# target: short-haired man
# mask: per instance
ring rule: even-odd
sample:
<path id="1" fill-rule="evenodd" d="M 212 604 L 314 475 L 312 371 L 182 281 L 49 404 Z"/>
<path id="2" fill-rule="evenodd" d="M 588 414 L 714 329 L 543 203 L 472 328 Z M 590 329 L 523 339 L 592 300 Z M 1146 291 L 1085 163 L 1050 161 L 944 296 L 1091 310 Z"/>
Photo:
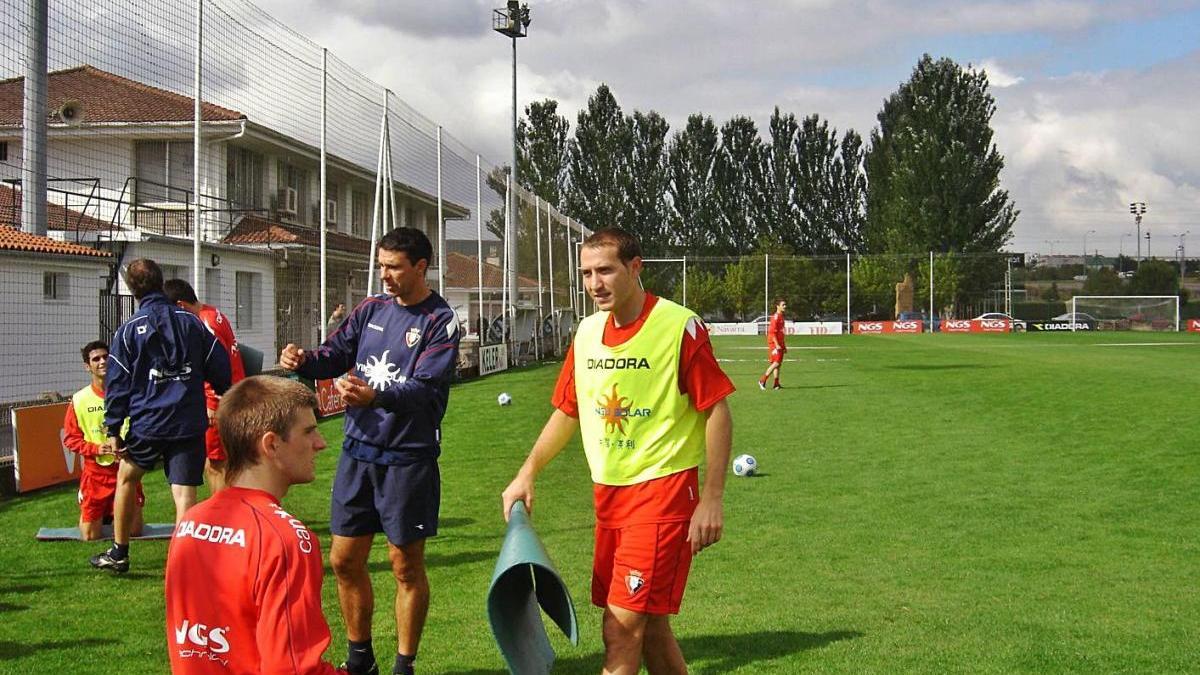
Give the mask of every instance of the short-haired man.
<path id="1" fill-rule="evenodd" d="M 171 279 L 164 282 L 164 292 L 168 301 L 197 316 L 228 352 L 231 369 L 231 384 L 235 384 L 245 378 L 245 370 L 231 322 L 221 311 L 212 305 L 200 303 L 191 285 L 184 279 Z M 206 452 L 205 472 L 213 492 L 224 486 L 223 471 L 226 457 L 214 419 L 220 398 L 206 381 L 204 389 L 209 423 L 205 438 Z"/>
<path id="2" fill-rule="evenodd" d="M 136 489 L 144 475 L 162 461 L 175 504 L 177 525 L 185 511 L 195 503 L 197 486 L 202 483 L 205 459 L 204 438 L 208 424 L 203 385 L 207 381 L 219 395 L 229 388 L 230 366 L 227 352 L 196 316 L 169 303 L 164 295 L 161 268 L 151 259 L 136 259 L 125 270 L 126 283 L 139 305 L 137 312 L 117 329 L 111 347 L 105 385 L 105 423 L 109 451 L 121 458 L 114 511 L 113 547 L 89 559 L 92 566 L 121 573 L 129 570 L 129 539 Z M 126 417 L 131 421 L 127 435 L 122 430 Z"/>
<path id="3" fill-rule="evenodd" d="M 176 675 L 218 673 L 249 675 L 261 673 L 331 674 L 338 672 L 321 658 L 332 640 L 321 605 L 322 559 L 317 536 L 278 504 L 292 485 L 310 483 L 315 479 L 314 457 L 327 446 L 317 428 L 314 394 L 298 382 L 271 376 L 255 376 L 233 386 L 223 398 L 217 423 L 226 451 L 226 488 L 189 510 L 177 528 L 168 553 L 165 576 L 167 639 L 171 669 Z"/>
<path id="4" fill-rule="evenodd" d="M 767 328 L 768 368 L 758 382 L 759 388 L 765 391 L 768 378 L 774 373 L 774 380 L 773 389 L 778 390 L 782 388 L 780 382 L 780 373 L 782 362 L 787 351 L 786 342 L 786 322 L 784 313 L 786 309 L 786 301 L 780 297 L 776 302 L 776 311 L 771 317 Z"/>
<path id="5" fill-rule="evenodd" d="M 66 409 L 63 427 L 63 442 L 66 448 L 80 456 L 82 464 L 78 494 L 80 513 L 79 528 L 82 539 L 89 541 L 102 538 L 102 526 L 104 521 L 112 518 L 118 471 L 115 455 L 107 453 L 104 420 L 104 379 L 107 368 L 109 349 L 107 343 L 98 340 L 87 343 L 81 350 L 85 370 L 90 374 L 91 382 L 73 395 Z M 135 510 L 130 529 L 132 536 L 140 536 L 143 526 L 144 493 L 138 484 Z"/>
<path id="6" fill-rule="evenodd" d="M 394 673 L 411 674 L 428 608 L 429 586 L 425 565 L 425 539 L 437 534 L 440 499 L 440 426 L 447 407 L 449 388 L 456 364 L 460 336 L 456 315 L 443 298 L 429 288 L 425 279 L 433 247 L 423 231 L 397 227 L 380 240 L 377 260 L 384 293 L 364 299 L 318 349 L 305 351 L 290 343 L 281 353 L 280 365 L 311 379 L 339 378 L 334 384 L 347 405 L 343 449 L 333 487 L 330 530 L 332 534 L 330 560 L 338 585 L 340 605 L 347 629 L 349 654 L 346 667 L 353 674 L 378 672 L 371 640 L 371 621 L 374 599 L 367 563 L 375 533 L 385 532 L 396 588 L 395 606 L 398 637 Z"/>
<path id="7" fill-rule="evenodd" d="M 668 618 L 679 611 L 692 557 L 722 537 L 724 476 L 730 453 L 732 422 L 726 399 L 735 387 L 717 365 L 703 322 L 688 309 L 642 290 L 639 279 L 643 264 L 638 240 L 619 228 L 603 228 L 586 238 L 580 253 L 580 266 L 586 290 L 601 310 L 582 321 L 559 376 L 552 401 L 555 408 L 523 466 L 501 497 L 505 518 L 517 500 L 531 510 L 536 477 L 580 428 L 593 483 L 596 526 L 591 602 L 603 609 L 604 673 L 637 673 L 643 661 L 650 673 L 686 673 L 686 664 Z M 699 487 L 699 465 L 707 464 L 702 491 Z"/>

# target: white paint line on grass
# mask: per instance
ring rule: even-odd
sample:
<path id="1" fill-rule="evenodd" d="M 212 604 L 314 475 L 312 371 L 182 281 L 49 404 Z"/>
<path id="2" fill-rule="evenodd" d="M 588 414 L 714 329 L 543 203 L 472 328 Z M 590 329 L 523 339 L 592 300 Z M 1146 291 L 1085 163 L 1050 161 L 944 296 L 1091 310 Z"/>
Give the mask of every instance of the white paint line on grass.
<path id="1" fill-rule="evenodd" d="M 1188 342 L 1140 342 L 1138 343 L 1098 343 L 1092 346 L 1103 347 L 1152 346 L 1166 346 L 1195 345 L 1198 343 Z"/>
<path id="2" fill-rule="evenodd" d="M 766 363 L 765 359 L 741 359 L 717 358 L 716 360 L 721 363 Z M 814 362 L 849 362 L 850 358 L 816 358 L 810 360 Z M 783 359 L 787 363 L 799 363 L 807 361 L 802 359 Z"/>
<path id="3" fill-rule="evenodd" d="M 787 351 L 800 350 L 833 350 L 840 349 L 843 347 L 835 346 L 789 346 Z M 735 350 L 746 350 L 765 351 L 766 347 L 758 347 L 739 346 L 735 347 L 722 347 L 722 349 Z"/>

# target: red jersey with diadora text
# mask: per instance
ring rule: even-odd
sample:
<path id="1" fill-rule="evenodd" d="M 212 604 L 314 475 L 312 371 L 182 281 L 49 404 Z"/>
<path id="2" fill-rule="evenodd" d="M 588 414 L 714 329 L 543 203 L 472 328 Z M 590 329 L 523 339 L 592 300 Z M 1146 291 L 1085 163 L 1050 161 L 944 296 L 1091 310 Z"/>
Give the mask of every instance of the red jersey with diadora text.
<path id="1" fill-rule="evenodd" d="M 770 317 L 767 333 L 767 338 L 768 348 L 773 351 L 778 348 L 786 349 L 785 338 L 786 331 L 785 326 L 785 319 L 782 312 L 777 312 Z"/>
<path id="2" fill-rule="evenodd" d="M 198 316 L 204 324 L 228 352 L 231 369 L 230 385 L 235 384 L 246 377 L 243 361 L 238 348 L 238 344 L 229 319 L 218 309 L 210 305 L 202 305 Z M 210 385 L 206 381 L 205 386 L 206 403 L 209 409 L 216 410 L 219 399 Z"/>
<path id="3" fill-rule="evenodd" d="M 689 520 L 698 502 L 698 495 L 695 489 L 698 469 L 694 468 L 634 485 L 620 486 L 594 485 L 594 502 L 598 522 L 607 526 L 684 521 Z M 685 330 L 682 335 L 678 383 L 681 392 L 689 396 L 692 406 L 702 412 L 710 409 L 735 391 L 734 385 L 717 363 L 706 328 L 697 320 L 694 325 L 695 331 Z M 566 414 L 578 419 L 579 413 L 574 374 L 573 346 L 568 351 L 552 397 L 552 404 Z M 647 292 L 641 313 L 634 322 L 618 328 L 610 316 L 604 328 L 602 340 L 606 346 L 614 347 L 629 341 L 644 324 L 658 298 Z"/>
<path id="4" fill-rule="evenodd" d="M 343 673 L 321 659 L 332 639 L 321 605 L 322 558 L 317 538 L 305 525 L 282 509 L 273 495 L 253 488 L 227 487 L 185 512 L 170 543 L 165 575 L 167 641 L 172 672 L 178 675 L 238 674 L 332 674 Z"/>
<path id="5" fill-rule="evenodd" d="M 734 385 L 717 363 L 706 328 L 697 320 L 694 336 L 690 331 L 684 331 L 681 343 L 681 354 L 679 370 L 679 388 L 682 393 L 689 395 L 693 407 L 700 411 L 706 411 L 734 392 Z M 574 375 L 574 354 L 572 346 L 567 353 L 552 396 L 552 404 L 561 411 L 575 418 L 579 416 Z M 616 326 L 611 315 L 605 326 L 602 340 L 606 346 L 613 347 L 624 343 L 631 339 L 643 325 L 657 301 L 657 297 L 647 292 L 642 311 L 634 322 L 620 327 Z"/>

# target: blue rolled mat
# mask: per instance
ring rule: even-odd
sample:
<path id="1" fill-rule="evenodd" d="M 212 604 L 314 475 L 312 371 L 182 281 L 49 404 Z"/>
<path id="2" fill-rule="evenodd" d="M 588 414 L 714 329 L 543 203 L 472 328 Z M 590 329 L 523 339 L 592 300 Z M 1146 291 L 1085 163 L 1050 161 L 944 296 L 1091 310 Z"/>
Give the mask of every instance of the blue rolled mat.
<path id="1" fill-rule="evenodd" d="M 488 616 L 493 635 L 510 672 L 516 675 L 549 674 L 555 656 L 539 612 L 539 607 L 549 616 L 574 645 L 578 645 L 578 627 L 573 601 L 530 522 L 522 502 L 517 501 L 512 508 L 506 534 L 494 571 L 487 598 Z"/>

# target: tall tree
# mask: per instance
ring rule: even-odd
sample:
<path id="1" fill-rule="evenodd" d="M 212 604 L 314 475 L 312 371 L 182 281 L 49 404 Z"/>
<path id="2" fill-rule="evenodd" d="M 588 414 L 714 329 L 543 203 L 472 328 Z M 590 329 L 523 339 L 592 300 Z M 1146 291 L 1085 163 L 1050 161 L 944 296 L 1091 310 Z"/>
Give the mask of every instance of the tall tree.
<path id="1" fill-rule="evenodd" d="M 668 207 L 667 202 L 667 188 L 669 181 L 666 139 L 670 124 L 656 112 L 643 113 L 636 110 L 633 117 L 628 120 L 632 138 L 632 152 L 629 158 L 628 204 L 630 212 L 628 219 L 622 224 L 641 240 L 645 252 L 657 254 L 666 252 Z"/>
<path id="2" fill-rule="evenodd" d="M 715 180 L 713 172 L 720 141 L 719 132 L 711 118 L 700 114 L 690 115 L 685 128 L 674 134 L 668 148 L 669 192 L 671 213 L 672 232 L 669 238 L 671 244 L 693 255 L 705 252 L 712 252 L 716 242 L 716 209 L 713 199 Z"/>
<path id="3" fill-rule="evenodd" d="M 865 159 L 869 190 L 867 208 L 869 242 L 873 249 L 886 251 L 997 252 L 1011 237 L 1011 228 L 1018 214 L 1006 191 L 1000 188 L 1000 172 L 1005 162 L 992 141 L 994 135 L 989 123 L 996 109 L 985 71 L 963 68 L 947 57 L 935 61 L 927 53 L 917 64 L 909 80 L 885 101 Z"/>
<path id="4" fill-rule="evenodd" d="M 769 144 L 765 147 L 767 166 L 764 176 L 763 217 L 761 224 L 765 234 L 785 244 L 793 251 L 804 251 L 805 245 L 801 224 L 802 218 L 796 200 L 797 187 L 799 182 L 799 169 L 796 152 L 796 139 L 799 127 L 794 114 L 781 112 L 776 106 L 769 122 Z"/>
<path id="5" fill-rule="evenodd" d="M 737 115 L 721 127 L 721 143 L 713 167 L 715 196 L 718 208 L 717 221 L 718 248 L 725 254 L 739 254 L 754 250 L 759 240 L 758 217 L 763 212 L 765 166 L 763 145 L 756 126 L 752 119 Z"/>
<path id="6" fill-rule="evenodd" d="M 575 135 L 568 145 L 568 164 L 570 175 L 565 201 L 568 212 L 592 229 L 608 226 L 628 224 L 630 212 L 627 200 L 631 178 L 629 159 L 632 153 L 632 128 L 607 85 L 601 84 L 594 95 L 589 98 L 586 108 L 578 113 Z"/>
<path id="7" fill-rule="evenodd" d="M 558 102 L 551 98 L 526 105 L 524 117 L 519 120 L 517 131 L 518 157 L 518 174 L 521 184 L 538 196 L 556 206 L 560 206 L 567 174 L 567 150 L 570 125 L 568 120 L 557 113 Z"/>

